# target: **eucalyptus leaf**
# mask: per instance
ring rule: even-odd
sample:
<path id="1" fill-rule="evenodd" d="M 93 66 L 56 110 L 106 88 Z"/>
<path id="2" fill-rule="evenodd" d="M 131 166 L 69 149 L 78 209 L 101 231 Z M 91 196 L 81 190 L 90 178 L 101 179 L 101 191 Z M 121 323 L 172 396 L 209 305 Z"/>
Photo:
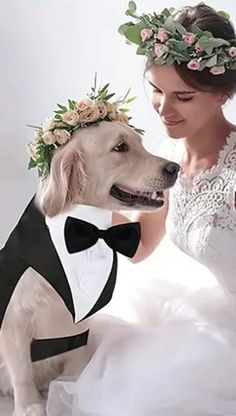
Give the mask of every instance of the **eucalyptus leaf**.
<path id="1" fill-rule="evenodd" d="M 175 28 L 181 35 L 184 35 L 186 33 L 186 29 L 179 23 L 178 22 L 174 22 Z"/>
<path id="2" fill-rule="evenodd" d="M 216 66 L 217 64 L 217 55 L 214 55 L 214 56 L 210 58 L 203 61 L 205 63 L 205 67 L 209 67 Z"/>
<path id="3" fill-rule="evenodd" d="M 141 27 L 140 24 L 136 24 L 138 25 L 135 25 L 128 27 L 124 33 L 128 40 L 139 45 L 141 42 L 141 37 L 140 33 L 143 28 L 144 28 L 143 23 Z"/>
<path id="4" fill-rule="evenodd" d="M 168 56 L 168 58 L 166 60 L 166 64 L 168 65 L 172 65 L 174 62 L 174 57 L 172 56 Z"/>
<path id="5" fill-rule="evenodd" d="M 133 1 L 129 1 L 128 5 L 129 9 L 133 9 L 135 12 L 137 9 L 137 7 L 135 2 Z"/>
<path id="6" fill-rule="evenodd" d="M 215 48 L 225 45 L 228 46 L 230 46 L 230 42 L 227 41 L 223 39 L 219 38 L 214 38 L 212 41 Z"/>
<path id="7" fill-rule="evenodd" d="M 128 23 L 122 24 L 123 25 L 119 26 L 118 31 L 121 35 L 124 35 L 124 33 L 128 28 L 129 27 L 134 25 L 134 23 L 130 22 L 126 22 Z"/>
<path id="8" fill-rule="evenodd" d="M 170 45 L 173 45 L 174 49 L 178 52 L 185 51 L 187 50 L 187 44 L 183 41 L 179 41 L 175 39 L 170 39 L 169 42 Z"/>
<path id="9" fill-rule="evenodd" d="M 172 16 L 169 16 L 166 20 L 163 26 L 164 26 L 164 28 L 168 31 L 172 33 L 175 33 L 175 24 Z"/>

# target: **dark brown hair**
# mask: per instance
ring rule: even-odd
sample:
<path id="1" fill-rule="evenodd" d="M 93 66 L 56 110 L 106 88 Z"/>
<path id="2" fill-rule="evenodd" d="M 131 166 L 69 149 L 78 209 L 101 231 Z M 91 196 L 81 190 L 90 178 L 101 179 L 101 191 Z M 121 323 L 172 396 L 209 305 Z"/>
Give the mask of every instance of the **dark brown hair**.
<path id="1" fill-rule="evenodd" d="M 231 22 L 221 15 L 220 15 L 212 8 L 204 4 L 199 4 L 197 5 L 184 7 L 176 20 L 185 27 L 187 31 L 191 31 L 192 26 L 196 26 L 202 30 L 206 30 L 212 33 L 213 36 L 217 38 L 222 38 L 226 40 L 231 40 L 236 38 L 234 27 Z M 224 74 L 216 75 L 211 74 L 207 68 L 202 71 L 195 71 L 188 69 L 185 63 L 179 65 L 175 61 L 174 65 L 177 72 L 185 83 L 192 87 L 202 91 L 223 92 L 227 94 L 231 98 L 236 91 L 236 70 L 232 70 L 226 69 Z M 151 62 L 147 62 L 146 71 L 150 66 Z"/>

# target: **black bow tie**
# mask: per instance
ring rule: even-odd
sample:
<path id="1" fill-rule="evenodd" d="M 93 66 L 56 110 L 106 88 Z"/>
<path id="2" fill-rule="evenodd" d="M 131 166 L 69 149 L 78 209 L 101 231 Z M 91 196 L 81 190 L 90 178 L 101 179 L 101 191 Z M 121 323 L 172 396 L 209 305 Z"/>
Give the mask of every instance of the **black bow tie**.
<path id="1" fill-rule="evenodd" d="M 99 230 L 95 225 L 79 219 L 68 217 L 65 224 L 65 241 L 69 253 L 75 253 L 86 249 L 96 244 L 99 238 L 102 238 L 110 248 L 128 257 L 133 257 L 139 245 L 141 233 L 140 232 L 140 223 L 136 222 L 117 225 L 111 227 L 106 230 Z"/>

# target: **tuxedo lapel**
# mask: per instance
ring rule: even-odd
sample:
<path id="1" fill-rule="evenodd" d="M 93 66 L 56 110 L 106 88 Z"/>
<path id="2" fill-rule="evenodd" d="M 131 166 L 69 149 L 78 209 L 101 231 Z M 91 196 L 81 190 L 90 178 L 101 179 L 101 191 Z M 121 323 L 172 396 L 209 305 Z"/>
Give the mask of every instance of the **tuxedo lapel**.
<path id="1" fill-rule="evenodd" d="M 0 282 L 1 296 L 0 325 L 2 322 L 5 311 L 17 283 L 26 269 L 31 267 L 47 280 L 62 298 L 71 314 L 74 320 L 75 314 L 71 292 L 62 266 L 59 258 L 51 240 L 47 227 L 45 223 L 45 218 L 36 205 L 33 197 L 28 205 L 17 225 L 11 234 L 5 246 L 0 253 L 0 271 L 1 277 Z"/>

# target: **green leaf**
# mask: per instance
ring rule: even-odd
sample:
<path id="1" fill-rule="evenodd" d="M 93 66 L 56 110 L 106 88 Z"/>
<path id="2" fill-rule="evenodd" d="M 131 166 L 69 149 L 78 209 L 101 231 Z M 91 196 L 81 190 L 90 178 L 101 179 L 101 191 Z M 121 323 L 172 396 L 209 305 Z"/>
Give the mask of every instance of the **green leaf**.
<path id="1" fill-rule="evenodd" d="M 107 101 L 115 95 L 115 93 L 112 93 L 107 95 L 102 99 L 105 101 Z"/>
<path id="2" fill-rule="evenodd" d="M 129 9 L 133 9 L 134 13 L 137 9 L 137 7 L 135 2 L 133 1 L 129 1 L 128 5 Z"/>
<path id="3" fill-rule="evenodd" d="M 210 58 L 203 61 L 205 63 L 205 67 L 209 67 L 216 66 L 217 64 L 217 55 L 214 55 L 214 56 Z"/>
<path id="4" fill-rule="evenodd" d="M 230 46 L 230 42 L 227 41 L 223 39 L 219 38 L 215 38 L 211 41 L 213 42 L 213 46 L 216 48 L 224 45 L 229 46 Z"/>
<path id="5" fill-rule="evenodd" d="M 172 56 L 168 56 L 168 58 L 166 60 L 166 64 L 168 65 L 172 65 L 174 62 L 174 57 Z"/>
<path id="6" fill-rule="evenodd" d="M 108 88 L 110 84 L 108 83 L 103 87 L 101 88 L 103 89 L 99 89 L 99 94 L 101 94 L 105 92 Z"/>
<path id="7" fill-rule="evenodd" d="M 204 33 L 201 29 L 194 25 L 193 24 L 190 28 L 190 30 L 191 32 L 200 36 L 203 36 L 203 32 Z"/>
<path id="8" fill-rule="evenodd" d="M 121 35 L 124 35 L 124 33 L 129 27 L 134 25 L 134 23 L 130 22 L 126 22 L 128 23 L 122 24 L 123 25 L 119 26 L 118 31 Z"/>
<path id="9" fill-rule="evenodd" d="M 178 22 L 174 22 L 175 28 L 181 35 L 184 35 L 186 33 L 186 29 L 179 23 Z"/>
<path id="10" fill-rule="evenodd" d="M 187 49 L 187 44 L 183 41 L 179 41 L 175 39 L 169 39 L 169 44 L 174 46 L 174 49 L 177 53 L 178 52 L 186 51 Z"/>
<path id="11" fill-rule="evenodd" d="M 230 20 L 230 16 L 229 13 L 228 13 L 224 11 L 218 11 L 217 14 L 222 17 L 226 20 Z"/>
<path id="12" fill-rule="evenodd" d="M 169 10 L 170 9 L 165 8 L 161 13 L 161 15 L 164 15 L 167 19 L 171 14 Z"/>
<path id="13" fill-rule="evenodd" d="M 126 104 L 133 102 L 135 100 L 136 100 L 137 97 L 135 95 L 134 97 L 130 97 L 130 98 L 126 100 Z"/>
<path id="14" fill-rule="evenodd" d="M 140 45 L 139 46 L 136 51 L 136 54 L 139 55 L 146 55 L 147 51 L 148 50 Z"/>
<path id="15" fill-rule="evenodd" d="M 125 13 L 127 16 L 136 17 L 135 14 L 135 10 L 131 8 L 128 8 Z"/>
<path id="16" fill-rule="evenodd" d="M 36 161 L 31 158 L 30 159 L 28 165 L 28 169 L 35 168 L 37 165 Z"/>
<path id="17" fill-rule="evenodd" d="M 62 116 L 60 114 L 56 114 L 55 117 L 55 119 L 59 121 L 60 120 L 62 120 Z"/>
<path id="18" fill-rule="evenodd" d="M 57 105 L 62 111 L 63 109 L 63 112 L 67 111 L 67 108 L 66 107 L 62 105 L 57 103 Z"/>
<path id="19" fill-rule="evenodd" d="M 123 113 L 129 112 L 130 110 L 131 109 L 123 108 L 119 108 L 119 111 Z"/>
<path id="20" fill-rule="evenodd" d="M 164 28 L 168 31 L 174 34 L 176 32 L 175 27 L 175 25 L 174 20 L 172 16 L 169 16 L 166 20 L 164 24 Z"/>
<path id="21" fill-rule="evenodd" d="M 73 110 L 75 109 L 75 102 L 72 100 L 68 99 L 69 107 L 72 111 Z"/>
<path id="22" fill-rule="evenodd" d="M 139 23 L 138 25 L 129 26 L 124 33 L 124 34 L 128 40 L 134 43 L 139 45 L 141 42 L 141 37 L 140 32 L 144 28 L 143 23 L 141 28 Z"/>
<path id="23" fill-rule="evenodd" d="M 211 55 L 213 51 L 213 46 L 210 46 L 205 48 L 205 52 L 209 55 Z"/>

